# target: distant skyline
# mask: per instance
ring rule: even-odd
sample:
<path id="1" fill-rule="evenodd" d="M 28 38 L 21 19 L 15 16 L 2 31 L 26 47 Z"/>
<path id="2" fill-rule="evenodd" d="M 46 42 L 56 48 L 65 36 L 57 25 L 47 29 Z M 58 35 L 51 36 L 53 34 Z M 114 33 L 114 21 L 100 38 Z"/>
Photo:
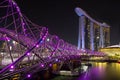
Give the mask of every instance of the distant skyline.
<path id="1" fill-rule="evenodd" d="M 120 2 L 115 0 L 111 1 L 107 0 L 16 0 L 21 9 L 22 13 L 26 15 L 31 21 L 42 26 L 44 26 L 48 27 L 49 31 L 50 34 L 57 35 L 64 40 L 70 43 L 77 45 L 78 35 L 78 18 L 79 18 L 74 11 L 75 7 L 79 7 L 83 9 L 85 11 L 93 18 L 98 21 L 107 23 L 107 24 L 111 26 L 111 45 L 116 44 L 118 44 L 120 41 L 120 36 L 119 38 L 120 30 Z"/>

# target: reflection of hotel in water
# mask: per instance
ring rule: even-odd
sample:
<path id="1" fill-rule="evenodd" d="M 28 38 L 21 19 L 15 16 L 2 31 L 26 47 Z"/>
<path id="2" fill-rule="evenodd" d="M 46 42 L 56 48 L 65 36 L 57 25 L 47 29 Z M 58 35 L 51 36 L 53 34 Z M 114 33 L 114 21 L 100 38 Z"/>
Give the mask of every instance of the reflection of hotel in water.
<path id="1" fill-rule="evenodd" d="M 80 8 L 76 8 L 75 10 L 77 14 L 79 17 L 79 28 L 78 43 L 78 49 L 84 49 L 99 50 L 97 49 L 102 48 L 108 46 L 110 43 L 110 26 L 105 23 L 101 23 L 93 19 L 88 15 Z"/>

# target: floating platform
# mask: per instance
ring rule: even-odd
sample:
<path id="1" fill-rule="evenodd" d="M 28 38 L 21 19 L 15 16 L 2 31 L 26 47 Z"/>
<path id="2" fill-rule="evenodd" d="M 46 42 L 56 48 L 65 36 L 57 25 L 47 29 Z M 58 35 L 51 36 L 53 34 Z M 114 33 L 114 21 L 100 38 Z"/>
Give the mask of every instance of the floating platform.
<path id="1" fill-rule="evenodd" d="M 56 73 L 53 74 L 55 74 L 63 76 L 79 76 L 79 75 L 84 73 L 88 71 L 88 68 L 92 66 L 92 64 L 90 63 L 84 63 L 86 64 L 81 64 L 83 65 L 79 67 L 74 69 L 73 71 L 67 70 L 62 70 Z"/>
<path id="2" fill-rule="evenodd" d="M 63 71 L 59 71 L 59 75 L 66 76 L 79 76 L 79 72 L 75 72 L 67 71 L 61 70 Z"/>

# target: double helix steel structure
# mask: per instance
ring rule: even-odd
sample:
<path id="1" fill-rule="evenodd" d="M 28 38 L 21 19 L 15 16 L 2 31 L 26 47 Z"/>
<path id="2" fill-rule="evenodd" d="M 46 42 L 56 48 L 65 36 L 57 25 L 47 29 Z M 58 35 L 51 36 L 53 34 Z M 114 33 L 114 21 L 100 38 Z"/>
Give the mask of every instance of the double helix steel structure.
<path id="1" fill-rule="evenodd" d="M 0 79 L 4 79 L 5 78 L 16 74 L 19 73 L 23 74 L 28 77 L 36 72 L 44 69 L 47 68 L 53 64 L 57 62 L 59 63 L 63 61 L 74 59 L 78 59 L 82 53 L 88 53 L 101 55 L 103 56 L 104 54 L 98 52 L 94 52 L 89 50 L 86 50 L 82 51 L 77 49 L 77 47 L 71 44 L 66 42 L 58 37 L 59 36 L 49 34 L 48 32 L 48 28 L 32 23 L 26 16 L 22 14 L 20 9 L 17 4 L 14 0 L 0 0 Z M 26 64 L 28 65 L 23 65 Z"/>

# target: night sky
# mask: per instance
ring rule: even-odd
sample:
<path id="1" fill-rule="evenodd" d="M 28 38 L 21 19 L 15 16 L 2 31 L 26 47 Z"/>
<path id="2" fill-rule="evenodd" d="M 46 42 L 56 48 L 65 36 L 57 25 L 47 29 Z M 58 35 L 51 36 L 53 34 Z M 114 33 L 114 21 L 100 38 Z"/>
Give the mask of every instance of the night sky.
<path id="1" fill-rule="evenodd" d="M 111 26 L 111 45 L 116 44 L 118 44 L 120 41 L 120 8 L 120 4 L 119 0 L 16 0 L 22 11 L 22 13 L 23 13 L 33 22 L 42 26 L 45 26 L 49 28 L 49 33 L 53 35 L 58 35 L 60 39 L 61 38 L 70 43 L 77 45 L 78 31 L 78 17 L 74 11 L 75 7 L 79 7 L 86 11 L 88 14 L 96 20 L 101 22 L 105 22 L 109 25 Z"/>

